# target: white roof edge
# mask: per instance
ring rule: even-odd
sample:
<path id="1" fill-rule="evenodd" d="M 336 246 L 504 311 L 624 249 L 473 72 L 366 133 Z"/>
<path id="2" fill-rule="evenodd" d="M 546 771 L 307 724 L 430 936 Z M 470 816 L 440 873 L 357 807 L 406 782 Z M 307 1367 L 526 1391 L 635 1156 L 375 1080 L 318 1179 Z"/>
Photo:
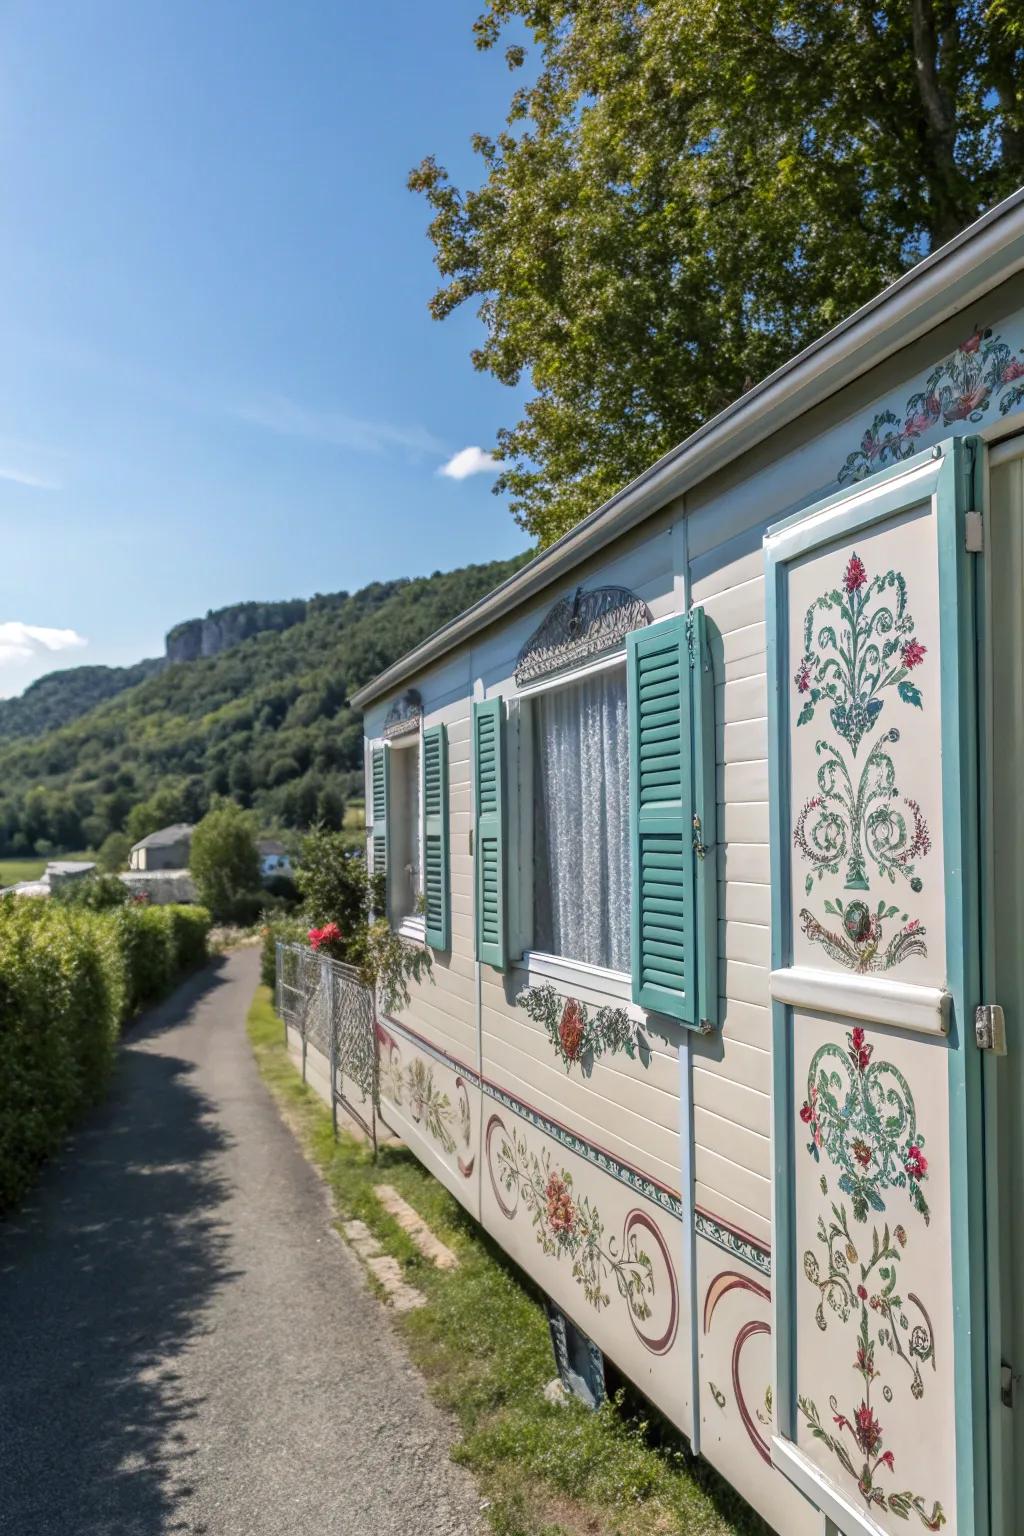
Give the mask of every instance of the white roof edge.
<path id="1" fill-rule="evenodd" d="M 589 555 L 828 396 L 1024 267 L 1024 191 L 1022 187 L 912 268 L 882 292 L 716 415 L 521 569 L 351 696 L 351 704 L 361 709 L 545 587 Z"/>

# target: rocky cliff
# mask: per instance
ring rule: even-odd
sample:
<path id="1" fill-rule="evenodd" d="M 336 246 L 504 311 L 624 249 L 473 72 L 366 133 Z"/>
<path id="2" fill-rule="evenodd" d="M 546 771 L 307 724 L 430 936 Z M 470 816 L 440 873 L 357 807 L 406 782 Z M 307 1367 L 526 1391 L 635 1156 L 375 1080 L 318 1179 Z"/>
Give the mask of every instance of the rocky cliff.
<path id="1" fill-rule="evenodd" d="M 211 611 L 203 618 L 190 619 L 175 626 L 166 635 L 166 658 L 168 662 L 185 662 L 217 655 L 256 634 L 266 631 L 282 631 L 306 620 L 308 607 L 306 600 L 296 599 L 282 602 L 247 602 Z"/>

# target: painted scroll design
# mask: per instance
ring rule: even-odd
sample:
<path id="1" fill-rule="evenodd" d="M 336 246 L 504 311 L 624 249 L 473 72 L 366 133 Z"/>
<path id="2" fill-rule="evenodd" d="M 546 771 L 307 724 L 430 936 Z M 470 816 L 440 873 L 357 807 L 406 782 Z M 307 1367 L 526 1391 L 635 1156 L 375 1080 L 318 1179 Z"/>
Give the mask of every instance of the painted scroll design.
<path id="1" fill-rule="evenodd" d="M 567 1072 L 577 1063 L 588 1076 L 595 1061 L 606 1053 L 613 1055 L 623 1052 L 631 1059 L 636 1059 L 641 1042 L 637 1027 L 623 1008 L 605 1006 L 591 1013 L 584 1004 L 573 998 L 563 999 L 550 984 L 523 990 L 516 1002 L 532 1020 L 543 1027 Z"/>
<path id="2" fill-rule="evenodd" d="M 840 485 L 852 484 L 877 470 L 902 462 L 916 452 L 919 438 L 941 423 L 946 428 L 961 422 L 979 423 L 996 400 L 1003 416 L 1024 403 L 1024 348 L 1017 355 L 1001 336 L 994 336 L 991 329 L 977 330 L 932 370 L 921 389 L 909 397 L 902 417 L 888 408 L 876 414 L 856 450 L 850 453 L 836 476 Z"/>
<path id="3" fill-rule="evenodd" d="M 916 636 L 905 577 L 893 569 L 872 577 L 855 550 L 846 562 L 840 585 L 822 594 L 807 610 L 803 627 L 804 652 L 793 680 L 801 704 L 796 728 L 809 724 L 823 703 L 839 741 L 820 738 L 814 746 L 820 762 L 816 775 L 817 792 L 804 801 L 792 833 L 797 852 L 810 869 L 805 882 L 806 896 L 823 877 L 845 875 L 844 890 L 870 891 L 872 871 L 893 885 L 900 879 L 916 894 L 924 887 L 918 866 L 931 850 L 931 834 L 918 800 L 900 795 L 891 749 L 900 739 L 900 730 L 891 727 L 876 740 L 858 771 L 856 760 L 862 741 L 876 728 L 890 689 L 907 706 L 923 709 L 923 695 L 912 675 L 929 650 Z M 889 971 L 914 955 L 927 955 L 925 926 L 892 902 L 825 900 L 824 919 L 805 907 L 798 913 L 802 933 L 839 964 L 861 975 Z"/>
<path id="4" fill-rule="evenodd" d="M 741 1358 L 745 1346 L 752 1337 L 771 1334 L 769 1322 L 752 1318 L 741 1326 L 733 1342 L 730 1363 L 732 1390 L 744 1429 L 757 1454 L 767 1465 L 771 1465 L 771 1441 L 757 1428 L 758 1422 L 771 1429 L 771 1386 L 766 1389 L 763 1407 L 752 1413 L 743 1393 L 740 1371 Z M 713 1277 L 705 1293 L 703 1316 L 703 1332 L 709 1334 L 716 1310 L 723 1298 L 734 1290 L 747 1291 L 767 1302 L 772 1299 L 769 1289 L 751 1278 L 736 1271 L 723 1271 Z M 724 1410 L 727 1400 L 722 1390 L 709 1380 L 708 1386 L 718 1407 Z"/>
<path id="5" fill-rule="evenodd" d="M 472 1124 L 471 1106 L 467 1084 L 461 1076 L 455 1076 L 456 1104 L 435 1084 L 433 1066 L 417 1055 L 410 1064 L 403 1065 L 399 1043 L 378 1024 L 378 1044 L 385 1056 L 380 1067 L 380 1086 L 384 1095 L 399 1108 L 407 1109 L 411 1120 L 449 1156 L 455 1154 L 458 1146 L 463 1147 L 456 1160 L 460 1174 L 468 1179 L 472 1174 L 476 1159 L 467 1155 L 471 1144 Z"/>
<path id="6" fill-rule="evenodd" d="M 851 1221 L 866 1223 L 870 1212 L 885 1212 L 889 1192 L 903 1189 L 927 1226 L 930 1213 L 921 1187 L 928 1168 L 909 1083 L 893 1063 L 872 1061 L 873 1049 L 859 1027 L 847 1033 L 847 1049 L 830 1042 L 818 1049 L 810 1063 L 807 1098 L 800 1110 L 800 1120 L 811 1132 L 807 1150 L 817 1163 L 823 1155 L 839 1171 L 838 1190 L 851 1201 L 831 1200 L 828 1214 L 817 1216 L 817 1250 L 807 1249 L 803 1257 L 804 1277 L 817 1293 L 816 1326 L 825 1333 L 830 1315 L 841 1325 L 857 1322 L 852 1368 L 860 1378 L 859 1401 L 850 1411 L 840 1407 L 839 1394 L 829 1395 L 830 1421 L 810 1396 L 798 1395 L 797 1404 L 812 1437 L 826 1446 L 855 1483 L 868 1508 L 907 1520 L 914 1514 L 926 1530 L 937 1531 L 947 1522 L 941 1503 L 887 1484 L 896 1475 L 895 1452 L 886 1446 L 884 1426 L 878 1416 L 878 1397 L 892 1405 L 894 1392 L 882 1374 L 888 1366 L 908 1372 L 913 1400 L 924 1397 L 926 1368 L 936 1369 L 935 1333 L 925 1303 L 911 1291 L 901 1294 L 898 1269 L 910 1238 L 903 1224 L 872 1226 L 870 1241 L 851 1230 Z M 828 1178 L 819 1179 L 822 1195 L 829 1196 Z"/>
<path id="7" fill-rule="evenodd" d="M 610 1282 L 626 1306 L 633 1329 L 641 1343 L 651 1354 L 666 1354 L 676 1338 L 679 1311 L 678 1290 L 673 1264 L 665 1241 L 654 1219 L 641 1209 L 632 1209 L 626 1216 L 621 1240 L 608 1235 L 598 1209 L 588 1196 L 576 1191 L 570 1171 L 554 1166 L 546 1146 L 538 1156 L 519 1133 L 510 1133 L 499 1115 L 490 1117 L 485 1137 L 486 1155 L 493 1193 L 503 1217 L 513 1221 L 521 1209 L 530 1216 L 538 1244 L 547 1256 L 571 1262 L 571 1274 L 589 1303 L 599 1312 L 611 1304 Z M 644 1246 L 650 1242 L 664 1269 L 668 1291 L 668 1322 L 660 1335 L 645 1327 L 653 1317 L 651 1302 L 657 1294 L 656 1265 Z"/>

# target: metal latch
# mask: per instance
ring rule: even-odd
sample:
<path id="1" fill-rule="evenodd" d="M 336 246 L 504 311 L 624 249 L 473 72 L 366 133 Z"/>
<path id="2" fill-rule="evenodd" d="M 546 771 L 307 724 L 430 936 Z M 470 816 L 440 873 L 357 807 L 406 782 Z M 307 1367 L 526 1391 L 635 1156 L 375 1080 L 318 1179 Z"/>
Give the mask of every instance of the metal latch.
<path id="1" fill-rule="evenodd" d="M 975 1018 L 976 1041 L 979 1049 L 989 1051 L 998 1056 L 1005 1056 L 1007 1052 L 1007 1045 L 1004 1010 L 997 1004 L 978 1005 Z"/>
<path id="2" fill-rule="evenodd" d="M 975 510 L 968 510 L 965 514 L 965 548 L 967 553 L 981 553 L 983 549 L 983 527 L 982 514 Z"/>

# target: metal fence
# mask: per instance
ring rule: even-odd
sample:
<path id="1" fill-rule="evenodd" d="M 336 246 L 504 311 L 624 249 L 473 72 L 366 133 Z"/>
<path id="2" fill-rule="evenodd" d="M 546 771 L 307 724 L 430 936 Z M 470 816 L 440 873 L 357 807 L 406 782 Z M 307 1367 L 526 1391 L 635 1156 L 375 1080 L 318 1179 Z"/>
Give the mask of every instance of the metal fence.
<path id="1" fill-rule="evenodd" d="M 276 1009 L 284 1024 L 286 1043 L 290 1027 L 299 1034 L 302 1052 L 302 1075 L 305 1082 L 308 1046 L 312 1043 L 329 1062 L 333 1122 L 336 1131 L 339 1104 L 369 1134 L 376 1154 L 378 1095 L 375 999 L 373 989 L 365 984 L 353 968 L 297 945 L 278 943 L 276 947 Z"/>

